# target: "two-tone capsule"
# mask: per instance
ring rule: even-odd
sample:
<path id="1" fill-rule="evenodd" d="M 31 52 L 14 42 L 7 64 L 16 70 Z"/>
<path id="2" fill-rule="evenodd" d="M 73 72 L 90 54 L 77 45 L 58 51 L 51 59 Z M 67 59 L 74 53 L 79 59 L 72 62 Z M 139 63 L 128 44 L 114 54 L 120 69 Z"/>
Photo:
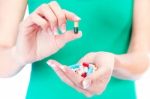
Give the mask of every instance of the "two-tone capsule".
<path id="1" fill-rule="evenodd" d="M 80 22 L 76 21 L 74 23 L 74 33 L 77 34 L 79 30 L 79 23 Z"/>

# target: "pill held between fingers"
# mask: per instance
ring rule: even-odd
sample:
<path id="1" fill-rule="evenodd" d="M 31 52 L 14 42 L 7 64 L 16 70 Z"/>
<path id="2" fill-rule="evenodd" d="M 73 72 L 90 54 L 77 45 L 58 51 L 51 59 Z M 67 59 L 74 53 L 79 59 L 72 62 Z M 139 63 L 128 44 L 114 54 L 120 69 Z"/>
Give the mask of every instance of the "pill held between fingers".
<path id="1" fill-rule="evenodd" d="M 76 20 L 74 23 L 74 33 L 77 34 L 79 30 L 78 26 L 78 22 Z"/>

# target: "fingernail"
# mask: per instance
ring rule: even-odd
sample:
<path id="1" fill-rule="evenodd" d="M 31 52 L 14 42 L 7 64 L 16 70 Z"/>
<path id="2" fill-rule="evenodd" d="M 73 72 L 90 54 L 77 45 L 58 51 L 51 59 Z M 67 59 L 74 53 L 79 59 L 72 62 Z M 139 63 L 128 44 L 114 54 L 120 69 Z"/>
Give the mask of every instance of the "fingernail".
<path id="1" fill-rule="evenodd" d="M 83 89 L 87 89 L 89 86 L 90 88 L 91 80 L 84 80 L 82 83 Z"/>
<path id="2" fill-rule="evenodd" d="M 66 24 L 62 24 L 60 27 L 60 29 L 62 33 L 66 32 Z"/>
<path id="3" fill-rule="evenodd" d="M 77 21 L 81 20 L 81 18 L 77 16 L 76 16 L 73 18 Z"/>
<path id="4" fill-rule="evenodd" d="M 47 64 L 52 67 L 55 67 L 55 64 L 54 64 L 49 61 L 48 60 Z"/>
<path id="5" fill-rule="evenodd" d="M 82 36 L 82 31 L 79 31 L 78 34 L 75 35 L 79 35 L 78 38 L 81 38 Z"/>
<path id="6" fill-rule="evenodd" d="M 64 66 L 61 65 L 60 68 L 65 72 L 66 71 Z"/>

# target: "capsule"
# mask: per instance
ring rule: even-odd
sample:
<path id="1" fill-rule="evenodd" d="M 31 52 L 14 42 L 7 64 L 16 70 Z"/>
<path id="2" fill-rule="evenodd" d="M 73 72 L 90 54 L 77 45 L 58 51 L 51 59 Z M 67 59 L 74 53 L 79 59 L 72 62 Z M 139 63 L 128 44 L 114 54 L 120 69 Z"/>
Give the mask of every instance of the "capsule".
<path id="1" fill-rule="evenodd" d="M 89 64 L 84 62 L 81 64 L 85 67 L 89 67 Z"/>
<path id="2" fill-rule="evenodd" d="M 85 72 L 80 75 L 84 78 L 87 76 L 87 73 Z"/>
<path id="3" fill-rule="evenodd" d="M 88 75 L 93 73 L 94 71 L 93 67 L 89 66 L 89 68 L 87 72 Z"/>
<path id="4" fill-rule="evenodd" d="M 77 21 L 75 21 L 74 24 L 74 33 L 77 34 L 79 30 L 78 25 L 79 25 Z"/>
<path id="5" fill-rule="evenodd" d="M 72 69 L 74 69 L 79 68 L 80 64 L 76 64 L 68 66 Z"/>

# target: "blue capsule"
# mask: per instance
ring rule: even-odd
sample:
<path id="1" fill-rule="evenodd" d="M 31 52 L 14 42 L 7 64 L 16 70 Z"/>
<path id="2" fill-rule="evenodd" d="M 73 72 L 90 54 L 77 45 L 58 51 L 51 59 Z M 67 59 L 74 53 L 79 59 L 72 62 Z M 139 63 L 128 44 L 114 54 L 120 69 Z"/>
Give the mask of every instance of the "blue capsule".
<path id="1" fill-rule="evenodd" d="M 76 69 L 80 67 L 80 64 L 76 64 L 68 66 L 72 69 Z"/>
<path id="2" fill-rule="evenodd" d="M 90 65 L 87 73 L 88 75 L 92 73 L 93 73 L 93 67 L 91 66 Z"/>

